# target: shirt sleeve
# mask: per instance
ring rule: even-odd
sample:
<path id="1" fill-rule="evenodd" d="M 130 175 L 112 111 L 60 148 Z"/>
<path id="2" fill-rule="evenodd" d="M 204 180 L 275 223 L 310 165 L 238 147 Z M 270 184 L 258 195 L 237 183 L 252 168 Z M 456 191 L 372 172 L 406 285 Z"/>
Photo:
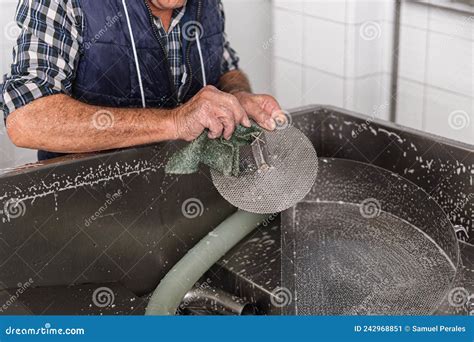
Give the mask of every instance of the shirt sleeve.
<path id="1" fill-rule="evenodd" d="M 79 58 L 80 40 L 80 32 L 82 28 L 82 18 L 78 0 L 38 0 L 34 1 L 20 0 L 17 9 L 15 19 L 21 31 L 13 49 L 13 62 L 11 66 L 10 74 L 5 75 L 1 96 L 3 101 L 3 110 L 5 118 L 15 110 L 38 98 L 54 94 L 62 93 L 70 95 L 76 67 Z"/>
<path id="2" fill-rule="evenodd" d="M 228 40 L 225 31 L 224 33 L 224 49 L 221 69 L 221 73 L 223 74 L 228 72 L 239 68 L 239 58 L 236 51 L 232 48 Z M 225 13 L 222 1 L 219 1 L 219 8 L 221 12 L 222 17 L 225 24 Z"/>

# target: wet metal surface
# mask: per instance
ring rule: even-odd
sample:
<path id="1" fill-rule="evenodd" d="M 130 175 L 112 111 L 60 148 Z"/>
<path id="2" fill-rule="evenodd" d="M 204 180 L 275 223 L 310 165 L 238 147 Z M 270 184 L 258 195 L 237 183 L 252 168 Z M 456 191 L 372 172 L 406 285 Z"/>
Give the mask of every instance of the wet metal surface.
<path id="1" fill-rule="evenodd" d="M 67 289 L 83 287 L 100 288 L 105 282 L 128 290 L 126 298 L 139 297 L 154 289 L 161 278 L 186 251 L 235 210 L 223 200 L 214 188 L 207 171 L 191 176 L 171 177 L 164 175 L 163 166 L 167 159 L 180 145 L 158 144 L 93 156 L 78 156 L 6 172 L 0 177 L 0 289 L 12 290 L 32 277 L 33 283 L 9 308 L 19 308 L 25 313 L 32 311 L 21 302 L 24 296 L 33 307 L 52 305 L 49 313 L 61 312 L 60 300 L 43 301 L 44 292 L 57 286 Z M 474 160 L 473 147 L 331 107 L 312 106 L 293 112 L 293 124 L 308 136 L 320 156 L 350 159 L 379 166 L 411 181 L 428 193 L 442 208 L 458 230 L 459 237 L 473 243 L 474 175 Z M 208 281 L 211 285 L 258 304 L 261 313 L 278 314 L 283 308 L 272 304 L 274 290 L 281 286 L 281 254 L 279 217 L 257 230 L 210 270 Z M 461 243 L 461 262 L 454 286 L 465 288 L 470 294 L 474 293 L 474 245 Z M 83 302 L 62 303 L 79 315 L 97 312 Z M 445 299 L 441 313 L 464 314 L 464 306 L 454 307 Z M 419 205 L 408 215 L 413 226 L 420 226 L 417 220 L 426 220 L 429 216 L 419 216 Z M 128 312 L 126 301 L 117 300 L 115 311 Z M 0 291 L 0 300 L 12 298 L 4 291 Z M 433 235 L 433 239 L 445 250 L 449 248 Z"/>
<path id="2" fill-rule="evenodd" d="M 271 304 L 269 299 L 272 295 L 273 290 L 280 286 L 281 254 L 281 241 L 280 216 L 274 216 L 258 228 L 224 256 L 207 274 L 208 281 L 218 286 L 239 296 L 256 305 L 257 309 L 260 314 L 277 314 L 281 313 L 280 308 L 275 307 Z"/>
<path id="3" fill-rule="evenodd" d="M 35 315 L 144 315 L 146 302 L 121 285 L 116 283 L 106 283 L 104 284 L 93 284 L 67 287 L 65 286 L 58 286 L 38 288 L 33 288 L 25 292 L 19 299 L 14 301 L 15 305 L 8 306 L 7 310 L 1 314 L 14 315 L 32 314 Z M 3 296 L 8 297 L 10 301 L 15 297 L 15 290 L 3 291 Z"/>
<path id="4" fill-rule="evenodd" d="M 12 288 L 32 277 L 35 287 L 52 286 L 66 286 L 95 283 L 119 282 L 138 295 L 148 293 L 175 263 L 184 255 L 186 251 L 235 210 L 219 196 L 208 176 L 202 173 L 177 178 L 164 174 L 164 163 L 176 147 L 170 144 L 138 148 L 42 166 L 0 176 L 0 197 L 5 200 L 1 208 L 12 202 L 12 208 L 19 211 L 3 210 L 0 219 L 0 288 Z"/>
<path id="5" fill-rule="evenodd" d="M 435 311 L 451 287 L 456 272 L 459 251 L 452 225 L 448 222 L 436 224 L 446 216 L 437 204 L 413 184 L 385 170 L 358 162 L 336 159 L 323 159 L 320 164 L 320 174 L 310 195 L 290 211 L 283 213 L 283 224 L 285 243 L 282 253 L 287 257 L 282 264 L 282 285 L 291 291 L 294 305 L 289 308 L 289 313 L 302 314 L 380 314 L 384 315 L 429 314 Z"/>
<path id="6" fill-rule="evenodd" d="M 379 120 L 373 117 L 360 115 L 334 107 L 309 107 L 296 111 L 293 115 L 293 121 L 297 127 L 310 137 L 315 145 L 319 156 L 354 160 L 378 166 L 402 176 L 411 181 L 424 190 L 438 202 L 454 225 L 459 227 L 459 238 L 474 244 L 474 216 L 474 145 L 465 144 Z"/>

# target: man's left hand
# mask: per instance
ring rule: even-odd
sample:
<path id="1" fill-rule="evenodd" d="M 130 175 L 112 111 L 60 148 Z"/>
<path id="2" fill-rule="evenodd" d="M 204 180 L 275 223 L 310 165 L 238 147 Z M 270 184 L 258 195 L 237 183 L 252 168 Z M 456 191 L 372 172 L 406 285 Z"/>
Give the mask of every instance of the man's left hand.
<path id="1" fill-rule="evenodd" d="M 239 101 L 241 105 L 247 113 L 250 118 L 254 120 L 257 124 L 265 129 L 272 131 L 276 128 L 276 121 L 283 115 L 284 115 L 282 110 L 276 99 L 269 95 L 261 94 L 253 94 L 245 91 L 241 91 L 233 94 Z"/>

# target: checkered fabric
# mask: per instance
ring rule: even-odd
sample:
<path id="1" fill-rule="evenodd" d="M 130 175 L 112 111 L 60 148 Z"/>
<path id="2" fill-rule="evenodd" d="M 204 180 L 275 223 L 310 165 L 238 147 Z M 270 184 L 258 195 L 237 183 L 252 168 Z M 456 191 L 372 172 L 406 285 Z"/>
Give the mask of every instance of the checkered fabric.
<path id="1" fill-rule="evenodd" d="M 4 81 L 2 93 L 3 109 L 5 118 L 12 112 L 38 98 L 59 93 L 71 95 L 82 42 L 83 16 L 79 0 L 36 0 L 33 5 L 30 0 L 20 0 L 16 14 L 16 21 L 21 30 L 13 51 L 13 61 L 10 74 L 4 76 Z M 158 17 L 154 21 L 159 33 L 166 43 L 168 58 L 175 85 L 178 89 L 182 86 L 182 81 L 186 68 L 182 60 L 182 37 L 179 23 L 185 13 L 186 7 L 174 10 L 171 24 L 167 33 Z M 239 58 L 225 38 L 222 68 L 222 73 L 237 69 Z M 223 4 L 219 2 L 221 12 L 224 18 Z"/>

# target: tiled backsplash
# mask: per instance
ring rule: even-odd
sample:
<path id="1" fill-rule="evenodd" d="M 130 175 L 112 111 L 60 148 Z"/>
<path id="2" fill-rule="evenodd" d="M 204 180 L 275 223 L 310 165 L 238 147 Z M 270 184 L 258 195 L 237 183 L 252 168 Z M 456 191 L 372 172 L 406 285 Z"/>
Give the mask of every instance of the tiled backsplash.
<path id="1" fill-rule="evenodd" d="M 285 107 L 293 107 L 309 104 L 329 104 L 376 116 L 383 119 L 389 119 L 391 59 L 393 28 L 393 1 L 347 1 L 343 0 L 327 1 L 288 1 L 274 0 L 273 4 L 274 22 L 274 59 L 273 80 L 274 92 Z"/>
<path id="2" fill-rule="evenodd" d="M 474 144 L 474 37 L 474 14 L 470 14 L 406 1 L 402 5 L 401 23 L 399 86 L 399 109 L 397 115 L 399 123 L 472 144 Z"/>
<path id="3" fill-rule="evenodd" d="M 240 57 L 240 66 L 248 75 L 251 81 L 253 90 L 257 92 L 270 92 L 271 77 L 271 51 L 269 42 L 269 38 L 272 34 L 271 29 L 272 29 L 271 0 L 222 0 L 226 15 L 226 31 L 229 41 Z"/>
<path id="4" fill-rule="evenodd" d="M 273 0 L 274 59 L 273 68 L 273 90 L 284 106 L 289 108 L 312 103 L 331 104 L 383 119 L 388 119 L 390 106 L 394 20 L 395 6 L 393 0 L 315 0 L 293 1 Z M 398 97 L 396 118 L 398 123 L 458 140 L 474 144 L 473 89 L 473 33 L 474 17 L 463 13 L 405 1 L 402 3 L 399 59 Z"/>

